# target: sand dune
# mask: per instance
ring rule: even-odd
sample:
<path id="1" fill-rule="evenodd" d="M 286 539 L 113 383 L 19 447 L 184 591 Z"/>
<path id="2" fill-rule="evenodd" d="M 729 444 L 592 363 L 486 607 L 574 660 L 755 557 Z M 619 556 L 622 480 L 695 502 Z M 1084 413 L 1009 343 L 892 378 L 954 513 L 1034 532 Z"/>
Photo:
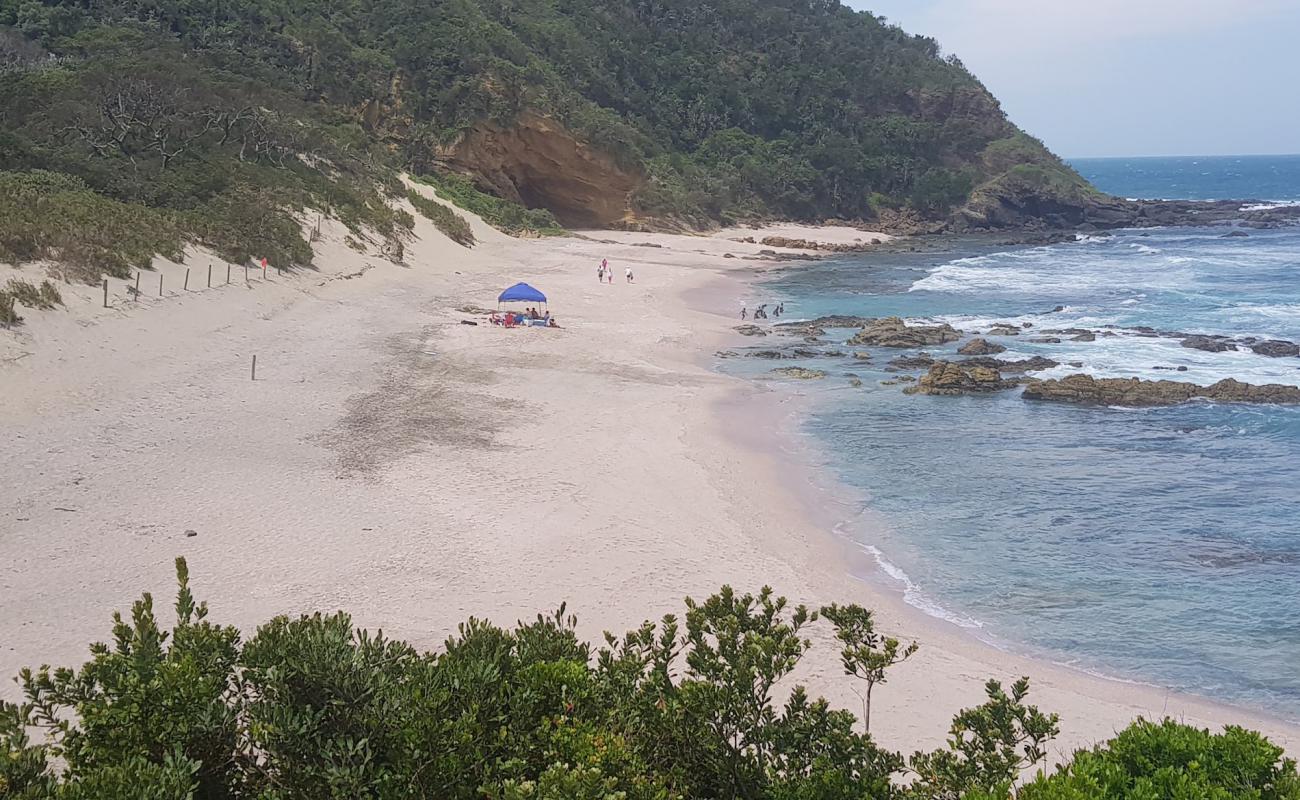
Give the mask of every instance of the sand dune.
<path id="1" fill-rule="evenodd" d="M 893 593 L 850 576 L 870 568 L 828 529 L 841 510 L 833 492 L 818 489 L 787 434 L 800 399 L 725 377 L 711 370 L 711 353 L 731 343 L 738 304 L 754 299 L 755 246 L 712 237 L 616 233 L 543 240 L 513 240 L 474 220 L 477 248 L 459 248 L 421 219 L 403 266 L 350 250 L 338 225 L 326 224 L 317 259 L 320 269 L 130 303 L 115 284 L 111 309 L 96 308 L 95 288 L 72 291 L 67 311 L 32 312 L 22 333 L 0 333 L 9 360 L 0 365 L 0 436 L 6 456 L 0 501 L 0 674 L 13 675 L 23 664 L 80 662 L 89 642 L 107 636 L 110 610 L 126 608 L 144 589 L 168 596 L 174 555 L 188 557 L 197 593 L 210 602 L 214 618 L 251 630 L 272 615 L 347 608 L 359 624 L 433 648 L 468 614 L 508 623 L 567 602 L 588 634 L 624 630 L 728 583 L 749 591 L 767 584 L 801 602 L 854 601 L 877 607 L 888 630 L 919 640 L 923 647 L 876 695 L 872 729 L 888 745 L 908 750 L 941 742 L 955 710 L 979 702 L 984 679 L 1032 676 L 1036 702 L 1063 715 L 1060 750 L 1104 738 L 1138 714 L 1179 716 L 1202 725 L 1246 720 L 1295 751 L 1300 741 L 1290 726 L 1152 688 L 1101 680 L 992 649 L 908 608 Z M 456 308 L 493 305 L 497 292 L 520 279 L 547 291 L 560 330 L 503 330 Z M 840 679 L 833 645 L 822 631 L 801 678 L 838 703 L 857 709 L 859 701 Z M 614 285 L 596 283 L 595 266 L 605 256 L 617 271 Z M 637 282 L 625 284 L 621 271 L 631 265 Z M 258 380 L 248 375 L 252 355 L 258 355 Z"/>

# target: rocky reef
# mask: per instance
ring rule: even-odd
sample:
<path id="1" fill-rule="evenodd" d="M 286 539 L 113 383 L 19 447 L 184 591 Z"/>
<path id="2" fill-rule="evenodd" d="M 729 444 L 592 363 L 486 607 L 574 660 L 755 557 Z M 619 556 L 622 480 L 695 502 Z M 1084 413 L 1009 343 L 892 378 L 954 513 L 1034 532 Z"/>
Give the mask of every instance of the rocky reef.
<path id="1" fill-rule="evenodd" d="M 823 242 L 779 236 L 767 236 L 758 243 L 768 247 L 776 247 L 801 250 L 821 251 L 841 253 L 858 252 L 867 250 L 881 242 L 879 237 L 870 238 L 866 241 L 851 243 L 837 243 Z"/>
<path id="2" fill-rule="evenodd" d="M 812 380 L 825 378 L 828 374 L 822 370 L 795 366 L 772 369 L 771 372 L 788 378 L 803 380 Z"/>
<path id="3" fill-rule="evenodd" d="M 847 342 L 848 346 L 865 345 L 896 348 L 904 348 L 939 345 L 960 340 L 962 333 L 946 323 L 935 326 L 907 325 L 900 317 L 889 317 L 880 319 L 868 320 L 864 327 Z"/>
<path id="4" fill-rule="evenodd" d="M 966 365 L 950 362 L 937 362 L 931 366 L 927 374 L 921 377 L 917 384 L 904 390 L 905 394 L 916 394 L 948 396 L 989 393 L 1011 388 L 1018 385 L 1019 381 L 1004 379 L 998 370 L 982 366 Z"/>
<path id="5" fill-rule="evenodd" d="M 958 353 L 962 355 L 973 356 L 983 356 L 994 355 L 1004 352 L 1007 348 L 1000 344 L 992 343 L 983 338 L 975 338 L 968 342 L 959 349 Z"/>
<path id="6" fill-rule="evenodd" d="M 1096 378 L 1082 373 L 1059 379 L 1037 381 L 1025 387 L 1024 399 L 1064 402 L 1080 404 L 1143 407 L 1175 405 L 1197 399 L 1205 399 L 1220 402 L 1270 404 L 1300 404 L 1300 387 L 1275 384 L 1253 385 L 1227 378 L 1207 387 L 1185 382 L 1128 378 Z"/>
<path id="7" fill-rule="evenodd" d="M 1059 362 L 1040 356 L 1033 357 L 1014 361 L 989 357 L 974 357 L 955 362 L 965 367 L 981 367 L 995 369 L 1001 372 L 1021 373 L 1049 369 L 1059 366 Z"/>

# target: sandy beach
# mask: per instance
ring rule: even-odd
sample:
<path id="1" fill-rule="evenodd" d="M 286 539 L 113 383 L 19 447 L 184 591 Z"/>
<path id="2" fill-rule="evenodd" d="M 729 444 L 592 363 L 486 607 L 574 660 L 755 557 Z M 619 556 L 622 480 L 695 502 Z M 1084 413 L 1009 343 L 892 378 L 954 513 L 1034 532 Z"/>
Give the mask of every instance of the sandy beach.
<path id="1" fill-rule="evenodd" d="M 1104 739 L 1137 716 L 1171 716 L 1211 728 L 1235 722 L 1259 729 L 1294 754 L 1300 750 L 1300 729 L 1258 714 L 1139 685 L 1102 679 L 995 649 L 911 608 L 883 584 L 853 577 L 871 569 L 862 553 L 834 535 L 834 522 L 857 509 L 819 481 L 792 432 L 800 402 L 797 388 L 758 385 L 714 371 L 713 352 L 736 343 L 739 308 L 756 300 L 755 275 L 788 265 L 757 257 L 763 246 L 732 241 L 763 232 L 735 231 L 704 237 L 619 232 L 534 240 L 509 238 L 472 219 L 479 245 L 462 249 L 419 217 L 402 266 L 347 247 L 342 225 L 325 224 L 314 271 L 241 275 L 207 289 L 205 256 L 161 266 L 165 295 L 128 299 L 123 280 L 112 281 L 107 310 L 99 287 L 69 288 L 64 309 L 30 313 L 19 332 L 0 332 L 0 430 L 6 474 L 0 485 L 0 676 L 28 665 L 81 663 L 91 642 L 108 637 L 111 615 L 148 590 L 169 609 L 174 556 L 188 558 L 196 594 L 210 603 L 213 619 L 252 630 L 273 615 L 346 609 L 358 624 L 433 649 L 470 614 L 507 624 L 567 604 L 588 636 L 628 629 L 728 583 L 746 591 L 769 585 L 798 603 L 857 602 L 877 609 L 884 630 L 922 645 L 873 697 L 872 731 L 885 745 L 906 751 L 941 745 L 954 712 L 981 701 L 984 680 L 1031 676 L 1034 702 L 1062 716 L 1056 755 Z M 505 330 L 472 308 L 494 308 L 497 293 L 519 280 L 545 291 L 561 329 Z M 819 625 L 800 679 L 839 705 L 859 709 L 826 628 Z M 880 234 L 782 226 L 782 236 L 845 242 Z M 613 285 L 596 282 L 601 257 L 615 268 Z M 31 265 L 1 274 L 40 277 Z M 6 679 L 0 695 L 14 700 L 18 690 Z"/>

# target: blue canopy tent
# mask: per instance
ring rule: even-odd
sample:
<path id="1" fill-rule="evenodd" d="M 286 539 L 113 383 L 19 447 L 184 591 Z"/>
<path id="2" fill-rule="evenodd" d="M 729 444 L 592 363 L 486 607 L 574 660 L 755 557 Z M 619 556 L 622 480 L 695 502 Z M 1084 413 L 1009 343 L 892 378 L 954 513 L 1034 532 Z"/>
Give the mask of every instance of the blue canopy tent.
<path id="1" fill-rule="evenodd" d="M 521 282 L 509 287 L 499 295 L 498 304 L 505 302 L 539 302 L 545 304 L 547 300 L 544 294 L 529 284 Z"/>

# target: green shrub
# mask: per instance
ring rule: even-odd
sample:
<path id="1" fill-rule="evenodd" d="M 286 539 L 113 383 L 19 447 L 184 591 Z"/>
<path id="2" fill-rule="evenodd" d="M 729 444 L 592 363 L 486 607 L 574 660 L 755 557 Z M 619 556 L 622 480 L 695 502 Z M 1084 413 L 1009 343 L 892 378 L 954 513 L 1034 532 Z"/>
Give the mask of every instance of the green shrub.
<path id="1" fill-rule="evenodd" d="M 910 649 L 874 633 L 868 611 L 859 607 L 793 608 L 766 588 L 754 596 L 725 588 L 700 602 L 687 599 L 685 617 L 666 616 L 595 648 L 580 639 L 565 609 L 507 629 L 471 617 L 434 653 L 355 628 L 347 614 L 276 617 L 245 643 L 232 627 L 213 624 L 190 592 L 185 561 L 177 559 L 176 626 L 160 629 L 149 594 L 133 605 L 129 619 L 114 614 L 113 645 L 94 645 L 82 668 L 22 670 L 23 704 L 0 704 L 0 798 L 18 800 L 310 800 L 329 798 L 488 800 L 673 800 L 727 798 L 786 800 L 1009 800 L 1014 779 L 1043 758 L 1044 745 L 1056 732 L 1056 718 L 1026 704 L 1028 681 L 987 684 L 987 702 L 956 716 L 947 748 L 913 755 L 909 783 L 901 755 L 879 747 L 853 715 L 786 683 L 809 648 L 810 627 L 829 619 L 849 673 L 874 683 Z M 1261 737 L 1232 727 L 1219 737 L 1175 724 L 1138 723 L 1102 748 L 1080 753 L 1061 773 L 1023 787 L 1024 800 L 1297 799 L 1296 767 Z"/>
<path id="2" fill-rule="evenodd" d="M 477 243 L 468 221 L 446 206 L 428 198 L 413 189 L 408 191 L 407 196 L 412 205 L 441 231 L 458 244 L 469 247 Z"/>
<path id="3" fill-rule="evenodd" d="M 45 308 L 52 308 L 57 305 L 63 305 L 63 300 L 59 290 L 50 280 L 43 280 L 39 288 L 40 299 Z"/>
<path id="4" fill-rule="evenodd" d="M 1283 759 L 1283 750 L 1257 733 L 1232 726 L 1217 734 L 1172 721 L 1152 722 L 1140 719 L 1115 738 L 1091 750 L 1078 751 L 1068 765 L 1051 777 L 1040 777 L 1021 789 L 1020 800 L 1144 800 L 1148 798 L 1196 798 L 1200 800 L 1297 800 L 1300 796 L 1300 785 L 1293 760 Z"/>
<path id="5" fill-rule="evenodd" d="M 44 280 L 39 287 L 27 281 L 12 277 L 8 282 L 6 288 L 7 294 L 21 304 L 34 309 L 47 310 L 62 304 L 61 295 L 56 287 L 48 280 Z"/>
<path id="6" fill-rule="evenodd" d="M 441 196 L 463 209 L 477 215 L 494 227 L 512 235 L 561 235 L 565 232 L 551 212 L 541 209 L 527 209 L 520 205 L 485 193 L 477 189 L 469 179 L 463 176 L 449 173 L 415 178 L 420 181 L 434 187 Z"/>
<path id="7" fill-rule="evenodd" d="M 0 171 L 0 261 L 15 263 L 45 259 L 59 261 L 73 279 L 95 284 L 104 273 L 126 279 L 135 268 L 147 268 L 156 253 L 179 259 L 183 239 L 172 214 L 135 204 L 122 202 L 99 195 L 71 176 L 37 170 L 23 173 Z"/>
<path id="8" fill-rule="evenodd" d="M 17 313 L 16 306 L 16 298 L 7 291 L 0 290 L 0 325 L 2 325 L 7 329 L 11 328 L 22 323 L 24 319 Z"/>

